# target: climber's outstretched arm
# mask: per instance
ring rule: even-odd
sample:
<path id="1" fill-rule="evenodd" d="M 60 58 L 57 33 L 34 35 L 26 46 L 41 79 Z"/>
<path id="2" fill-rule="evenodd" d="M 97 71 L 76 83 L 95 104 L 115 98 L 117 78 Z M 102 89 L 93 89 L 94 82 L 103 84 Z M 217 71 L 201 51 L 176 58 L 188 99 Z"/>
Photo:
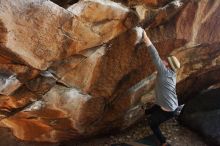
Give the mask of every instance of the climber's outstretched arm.
<path id="1" fill-rule="evenodd" d="M 166 67 L 163 62 L 158 53 L 158 52 L 152 43 L 144 30 L 143 31 L 143 36 L 144 34 L 143 39 L 144 39 L 143 41 L 145 42 L 148 49 L 148 53 L 149 52 L 154 64 L 155 65 L 157 70 L 159 74 L 164 72 L 165 69 L 166 71 Z"/>

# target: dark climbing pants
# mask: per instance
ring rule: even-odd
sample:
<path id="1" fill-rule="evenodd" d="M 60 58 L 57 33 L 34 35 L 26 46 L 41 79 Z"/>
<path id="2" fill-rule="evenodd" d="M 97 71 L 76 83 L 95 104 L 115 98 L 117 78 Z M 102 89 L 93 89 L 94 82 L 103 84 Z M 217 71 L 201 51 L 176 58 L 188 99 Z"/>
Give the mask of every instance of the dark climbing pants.
<path id="1" fill-rule="evenodd" d="M 161 132 L 160 128 L 159 127 L 160 124 L 174 117 L 174 112 L 170 112 L 164 111 L 159 107 L 161 106 L 155 105 L 152 108 L 145 110 L 145 114 L 149 116 L 148 119 L 150 128 L 151 128 L 154 134 L 159 140 L 161 144 L 165 143 L 166 141 L 166 139 Z"/>

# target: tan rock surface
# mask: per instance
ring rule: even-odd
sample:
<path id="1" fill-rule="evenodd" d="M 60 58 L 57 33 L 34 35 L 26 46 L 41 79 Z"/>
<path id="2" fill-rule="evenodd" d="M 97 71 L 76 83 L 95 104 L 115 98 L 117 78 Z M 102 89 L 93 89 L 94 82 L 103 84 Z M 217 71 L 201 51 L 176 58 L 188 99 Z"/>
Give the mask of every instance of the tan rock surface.
<path id="1" fill-rule="evenodd" d="M 130 21 L 138 18 L 127 8 L 115 3 L 105 0 L 105 2 L 99 0 L 93 1 L 86 1 L 77 3 L 66 10 L 49 1 L 44 0 L 32 1 L 17 0 L 15 1 L 7 1 L 1 0 L 0 15 L 1 41 L 1 51 L 7 56 L 16 56 L 13 59 L 29 65 L 35 68 L 43 70 L 47 69 L 52 62 L 75 54 L 82 50 L 96 46 L 106 42 L 110 40 L 122 32 L 135 25 L 137 21 Z"/>
<path id="2" fill-rule="evenodd" d="M 70 139 L 76 140 L 83 138 L 126 128 L 136 122 L 143 114 L 140 110 L 140 106 L 143 102 L 147 104 L 153 101 L 154 96 L 153 89 L 156 75 L 155 70 L 146 48 L 142 43 L 142 31 L 137 26 L 137 16 L 126 7 L 109 1 L 93 0 L 87 0 L 81 1 L 65 9 L 49 1 L 44 0 L 32 1 L 17 0 L 12 2 L 0 0 L 0 71 L 9 75 L 16 75 L 16 79 L 21 83 L 15 90 L 8 95 L 0 95 L 0 114 L 2 119 L 0 123 L 1 127 L 10 128 L 16 137 L 23 140 L 43 142 L 57 142 Z M 216 0 L 212 1 L 205 0 L 197 1 L 185 1 L 182 7 L 163 1 L 135 1 L 139 4 L 145 3 L 144 9 L 155 11 L 151 19 L 143 17 L 146 26 L 146 31 L 157 48 L 160 55 L 164 60 L 170 53 L 175 55 L 180 59 L 182 68 L 177 72 L 178 83 L 177 88 L 180 101 L 184 102 L 194 94 L 220 81 L 219 74 L 220 59 L 219 38 L 220 31 L 219 27 L 220 1 Z M 153 3 L 154 7 L 147 7 L 149 3 Z"/>

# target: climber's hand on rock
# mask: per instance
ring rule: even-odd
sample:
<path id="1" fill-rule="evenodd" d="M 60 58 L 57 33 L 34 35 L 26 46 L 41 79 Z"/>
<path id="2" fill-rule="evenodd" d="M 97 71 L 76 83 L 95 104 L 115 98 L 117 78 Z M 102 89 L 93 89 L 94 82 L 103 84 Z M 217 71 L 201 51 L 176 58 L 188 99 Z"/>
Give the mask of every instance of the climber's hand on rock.
<path id="1" fill-rule="evenodd" d="M 147 44 L 145 45 L 150 46 L 152 43 L 144 30 L 143 28 L 143 41 Z"/>

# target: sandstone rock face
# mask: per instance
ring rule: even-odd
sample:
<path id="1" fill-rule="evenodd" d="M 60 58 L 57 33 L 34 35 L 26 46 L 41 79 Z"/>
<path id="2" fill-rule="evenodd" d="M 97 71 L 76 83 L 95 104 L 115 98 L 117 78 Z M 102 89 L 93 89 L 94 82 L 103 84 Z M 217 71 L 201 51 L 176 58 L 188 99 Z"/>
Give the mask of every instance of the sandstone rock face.
<path id="1" fill-rule="evenodd" d="M 30 1 L 17 0 L 12 2 L 1 0 L 0 22 L 3 32 L 1 35 L 3 40 L 1 44 L 1 51 L 7 56 L 7 54 L 17 56 L 14 59 L 38 69 L 43 70 L 47 69 L 53 61 L 62 59 L 77 53 L 85 49 L 93 47 L 104 43 L 110 40 L 116 36 L 134 25 L 131 20 L 135 19 L 135 15 L 130 12 L 129 9 L 117 4 L 115 4 L 110 1 L 86 1 L 77 3 L 66 10 L 49 1 L 44 0 Z"/>
<path id="2" fill-rule="evenodd" d="M 219 10 L 220 4 L 218 0 L 210 1 L 206 0 L 196 1 L 189 1 L 175 0 L 170 3 L 166 0 L 152 1 L 127 1 L 126 6 L 107 0 L 85 0 L 77 2 L 65 9 L 50 1 L 44 0 L 32 0 L 26 1 L 22 0 L 8 1 L 0 0 L 0 103 L 0 126 L 11 129 L 13 135 L 22 140 L 44 142 L 57 142 L 72 139 L 76 140 L 83 138 L 126 128 L 135 123 L 143 114 L 140 108 L 140 104 L 153 102 L 155 96 L 153 91 L 156 74 L 155 70 L 146 48 L 142 42 L 142 31 L 138 25 L 145 28 L 152 41 L 156 46 L 161 57 L 165 58 L 170 54 L 176 55 L 181 61 L 182 67 L 177 73 L 178 84 L 177 89 L 180 102 L 185 102 L 201 91 L 220 81 L 220 48 Z M 133 12 L 129 7 L 134 8 L 138 13 Z"/>
<path id="3" fill-rule="evenodd" d="M 160 53 L 170 50 L 170 53 L 178 57 L 182 65 L 181 69 L 177 72 L 177 76 L 178 82 L 177 89 L 180 100 L 186 101 L 190 94 L 194 95 L 203 89 L 208 88 L 212 84 L 219 82 L 219 76 L 214 74 L 218 74 L 219 70 L 219 30 L 219 21 L 216 19 L 220 13 L 219 9 L 220 3 L 217 1 L 209 2 L 211 1 L 203 1 L 197 2 L 191 1 L 186 4 L 184 8 L 179 15 L 177 15 L 175 19 L 175 23 L 170 21 L 165 24 L 160 26 L 160 29 L 156 28 L 149 29 L 148 32 L 152 39 L 156 40 L 155 45 L 159 48 L 157 49 L 163 48 L 164 51 Z M 215 21 L 215 23 L 211 23 L 210 21 Z M 207 30 L 207 25 L 210 27 Z M 213 76 L 207 74 L 212 74 L 213 72 Z"/>

